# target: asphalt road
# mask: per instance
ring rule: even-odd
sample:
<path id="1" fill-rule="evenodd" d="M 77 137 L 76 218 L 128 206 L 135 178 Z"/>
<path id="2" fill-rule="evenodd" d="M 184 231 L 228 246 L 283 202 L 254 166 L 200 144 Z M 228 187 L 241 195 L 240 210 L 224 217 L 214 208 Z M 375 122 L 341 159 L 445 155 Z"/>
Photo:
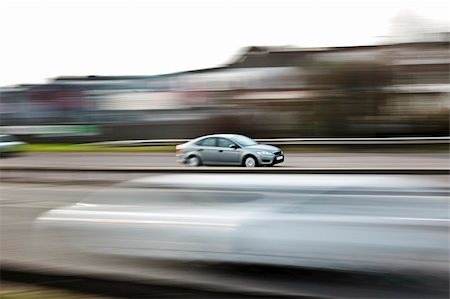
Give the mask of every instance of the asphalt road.
<path id="1" fill-rule="evenodd" d="M 422 153 L 398 153 L 394 154 L 380 153 L 286 153 L 286 161 L 274 167 L 327 168 L 440 168 L 449 168 L 450 164 L 449 154 L 443 153 L 428 154 Z M 18 156 L 6 158 L 0 160 L 0 165 L 52 166 L 62 166 L 66 167 L 77 166 L 105 166 L 112 167 L 116 166 L 129 167 L 137 166 L 142 167 L 184 167 L 176 162 L 174 154 L 168 153 L 26 153 Z"/>
<path id="2" fill-rule="evenodd" d="M 127 258 L 119 259 L 115 257 L 94 255 L 86 253 L 66 244 L 61 239 L 56 245 L 53 239 L 35 238 L 33 222 L 39 215 L 51 209 L 68 205 L 84 199 L 91 193 L 105 187 L 96 186 L 1 183 L 0 188 L 0 233 L 1 263 L 21 265 L 31 269 L 41 269 L 64 272 L 67 268 L 76 273 L 100 273 L 104 275 L 115 275 L 119 273 L 137 281 L 157 281 L 168 284 L 185 285 L 213 290 L 233 289 L 256 293 L 283 292 L 289 294 L 313 294 L 319 290 L 326 290 L 331 294 L 347 294 L 342 297 L 352 298 L 357 294 L 369 295 L 373 298 L 387 297 L 392 298 L 424 298 L 425 294 L 413 288 L 396 293 L 391 290 L 365 289 L 349 288 L 343 285 L 327 284 L 325 288 L 316 284 L 309 279 L 289 285 L 287 278 L 293 274 L 288 271 L 285 275 L 278 273 L 276 277 L 266 278 L 255 269 L 236 276 L 236 270 L 225 267 L 215 271 L 211 271 L 201 265 L 189 264 L 173 264 L 169 262 L 158 262 Z M 434 179 L 443 187 L 448 187 L 448 176 L 426 177 Z M 439 298 L 443 294 L 438 292 L 426 297 L 431 298 Z M 422 203 L 426 207 L 426 196 Z M 255 282 L 255 275 L 260 278 Z M 444 202 L 443 209 L 448 208 Z M 368 281 L 370 286 L 374 281 Z"/>

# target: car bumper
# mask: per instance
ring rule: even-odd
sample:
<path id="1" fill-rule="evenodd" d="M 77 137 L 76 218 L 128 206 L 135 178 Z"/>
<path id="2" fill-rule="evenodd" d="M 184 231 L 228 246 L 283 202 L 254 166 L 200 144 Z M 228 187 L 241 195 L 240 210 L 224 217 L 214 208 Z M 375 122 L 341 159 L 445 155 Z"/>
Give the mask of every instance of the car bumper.
<path id="1" fill-rule="evenodd" d="M 187 161 L 184 154 L 177 154 L 176 157 L 177 162 L 181 164 L 186 164 Z"/>
<path id="2" fill-rule="evenodd" d="M 271 155 L 272 156 L 263 156 L 258 159 L 260 165 L 273 165 L 278 164 L 284 162 L 285 158 L 284 155 L 279 156 L 275 156 Z"/>

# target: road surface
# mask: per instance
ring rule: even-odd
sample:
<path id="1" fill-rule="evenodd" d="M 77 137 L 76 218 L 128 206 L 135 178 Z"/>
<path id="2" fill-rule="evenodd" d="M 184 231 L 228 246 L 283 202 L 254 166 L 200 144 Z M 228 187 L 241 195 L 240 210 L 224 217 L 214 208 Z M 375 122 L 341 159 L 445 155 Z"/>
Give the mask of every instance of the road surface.
<path id="1" fill-rule="evenodd" d="M 159 262 L 128 258 L 119 259 L 109 256 L 91 255 L 64 244 L 64 239 L 57 244 L 47 239 L 35 239 L 33 221 L 41 214 L 51 209 L 75 203 L 103 187 L 97 186 L 2 183 L 0 187 L 1 220 L 1 254 L 2 263 L 13 263 L 36 269 L 50 269 L 54 271 L 64 271 L 68 269 L 76 273 L 96 273 L 116 275 L 120 274 L 139 281 L 159 281 L 170 284 L 196 286 L 213 290 L 233 289 L 256 293 L 261 292 L 266 294 L 272 292 L 288 294 L 313 294 L 325 290 L 334 295 L 339 294 L 348 298 L 359 297 L 363 294 L 378 298 L 386 297 L 393 298 L 441 298 L 443 294 L 439 289 L 434 293 L 424 293 L 412 284 L 407 284 L 408 289 L 401 289 L 400 293 L 390 290 L 373 288 L 372 281 L 368 281 L 368 286 L 358 290 L 357 286 L 350 288 L 346 285 L 330 283 L 325 286 L 321 286 L 310 280 L 291 282 L 286 278 L 291 276 L 290 270 L 266 277 L 267 272 L 256 269 L 242 271 L 227 267 L 216 269 L 212 271 L 203 265 L 189 264 L 175 264 L 168 262 Z M 448 176 L 430 177 L 436 180 L 442 188 L 447 188 Z M 427 200 L 431 199 L 424 195 L 421 202 L 423 209 L 427 209 Z M 448 200 L 441 197 L 442 209 L 448 208 Z M 405 209 L 409 205 L 404 197 L 405 203 Z M 366 283 L 362 277 L 362 285 Z"/>

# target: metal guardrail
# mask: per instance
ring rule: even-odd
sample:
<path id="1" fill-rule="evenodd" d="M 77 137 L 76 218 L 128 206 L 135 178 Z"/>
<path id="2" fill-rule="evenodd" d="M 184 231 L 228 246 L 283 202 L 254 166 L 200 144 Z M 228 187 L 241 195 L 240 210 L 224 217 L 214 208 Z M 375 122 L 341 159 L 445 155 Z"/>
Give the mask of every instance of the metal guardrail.
<path id="1" fill-rule="evenodd" d="M 391 145 L 414 144 L 450 144 L 450 136 L 445 137 L 399 137 L 377 138 L 287 138 L 265 139 L 254 139 L 259 142 L 277 145 L 386 145 L 393 144 Z M 183 143 L 188 141 L 191 139 L 156 139 L 152 140 L 129 140 L 111 141 L 88 143 L 88 145 L 113 146 L 160 146 L 169 145 L 171 146 Z"/>
<path id="2" fill-rule="evenodd" d="M 406 137 L 391 137 L 389 138 L 291 138 L 269 139 L 258 139 L 257 141 L 265 143 L 270 143 L 282 145 L 282 144 L 289 145 L 303 145 L 301 144 L 310 145 L 349 145 L 354 144 L 359 145 L 370 144 L 374 145 L 389 144 L 450 144 L 450 137 L 412 137 L 414 138 Z"/>

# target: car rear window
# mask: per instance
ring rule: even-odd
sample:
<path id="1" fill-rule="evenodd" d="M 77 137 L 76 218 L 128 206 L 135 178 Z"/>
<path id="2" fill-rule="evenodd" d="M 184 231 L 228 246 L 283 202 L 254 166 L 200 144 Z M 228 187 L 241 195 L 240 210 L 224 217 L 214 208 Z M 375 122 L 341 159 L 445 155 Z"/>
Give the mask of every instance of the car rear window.
<path id="1" fill-rule="evenodd" d="M 196 143 L 197 145 L 204 146 L 216 146 L 216 138 L 210 137 L 212 138 L 206 138 L 201 140 Z"/>

